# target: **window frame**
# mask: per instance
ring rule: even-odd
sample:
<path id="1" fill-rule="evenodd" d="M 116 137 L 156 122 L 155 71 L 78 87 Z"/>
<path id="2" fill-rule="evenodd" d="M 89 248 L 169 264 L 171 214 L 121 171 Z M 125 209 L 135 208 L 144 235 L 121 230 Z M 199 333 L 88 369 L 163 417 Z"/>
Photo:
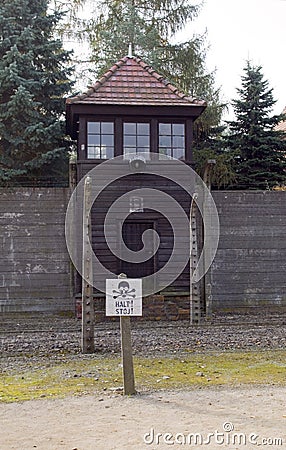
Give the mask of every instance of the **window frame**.
<path id="1" fill-rule="evenodd" d="M 151 121 L 149 120 L 144 119 L 135 117 L 134 119 L 128 118 L 130 119 L 127 119 L 123 118 L 122 123 L 122 144 L 121 153 L 124 160 L 128 159 L 128 153 L 125 153 L 125 149 L 129 146 L 126 147 L 124 142 L 125 136 L 130 136 L 128 137 L 134 136 L 136 140 L 135 148 L 135 152 L 132 153 L 134 153 L 145 156 L 147 158 L 145 159 L 150 159 L 150 153 L 152 152 L 151 147 L 152 125 Z M 144 151 L 137 150 L 140 148 L 138 145 L 138 139 L 142 136 L 148 136 L 149 138 L 149 146 L 148 150 Z M 124 131 L 125 124 L 135 124 L 136 128 L 136 130 L 135 134 L 125 134 L 125 129 Z M 140 124 L 147 124 L 149 127 L 149 133 L 147 134 L 138 134 L 138 125 L 142 125 Z M 134 148 L 130 145 L 129 148 Z"/>
<path id="2" fill-rule="evenodd" d="M 159 155 L 159 160 L 161 154 L 167 156 L 183 161 L 187 161 L 187 124 L 185 120 L 175 120 L 171 118 L 169 119 L 163 119 L 165 120 L 158 119 L 157 124 L 157 132 L 158 136 L 157 143 L 157 151 Z M 171 155 L 163 153 L 160 153 L 160 137 L 165 135 L 160 135 L 160 125 L 165 125 L 163 124 L 170 125 L 171 125 L 171 134 L 167 135 L 166 136 L 166 137 L 170 137 L 170 140 L 171 144 L 170 145 Z M 183 137 L 184 139 L 184 144 L 182 148 L 183 150 L 183 157 L 181 158 L 176 158 L 174 155 L 175 146 L 173 144 L 175 136 L 176 137 Z M 184 134 L 182 135 L 174 135 L 173 132 L 173 126 L 176 125 L 184 125 L 184 130 L 183 128 Z"/>
<path id="3" fill-rule="evenodd" d="M 129 116 L 100 115 L 87 115 L 79 119 L 78 159 L 80 161 L 87 160 L 88 162 L 97 163 L 103 162 L 111 158 L 94 158 L 88 157 L 88 122 L 109 122 L 114 124 L 113 133 L 114 138 L 113 145 L 113 157 L 121 156 L 124 160 L 124 147 L 124 123 L 148 123 L 150 128 L 149 141 L 149 151 L 147 152 L 160 154 L 159 149 L 159 125 L 164 123 L 169 124 L 184 124 L 184 156 L 181 160 L 187 163 L 192 163 L 192 142 L 193 120 L 189 118 L 181 118 L 161 116 L 151 117 L 147 118 L 139 115 Z"/>
<path id="4" fill-rule="evenodd" d="M 86 134 L 86 159 L 96 161 L 107 161 L 105 160 L 112 159 L 115 155 L 115 119 L 108 118 L 104 119 L 100 118 L 88 118 L 87 117 L 85 126 Z M 89 136 L 99 136 L 99 142 L 100 156 L 99 158 L 95 157 L 89 157 L 89 147 L 92 145 L 89 145 Z M 113 145 L 107 146 L 105 147 L 113 150 L 112 152 L 112 156 L 110 157 L 103 158 L 102 155 L 102 141 L 104 136 L 112 136 L 113 138 Z M 112 124 L 113 126 L 113 132 L 111 133 L 102 133 L 102 125 L 105 123 Z M 99 133 L 89 133 L 88 126 L 93 123 L 99 123 Z"/>

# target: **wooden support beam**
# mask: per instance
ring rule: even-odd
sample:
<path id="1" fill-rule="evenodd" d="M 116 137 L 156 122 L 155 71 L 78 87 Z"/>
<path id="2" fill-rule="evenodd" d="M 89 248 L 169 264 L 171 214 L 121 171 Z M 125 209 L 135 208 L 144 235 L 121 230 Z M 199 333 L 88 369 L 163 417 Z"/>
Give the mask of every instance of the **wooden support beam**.
<path id="1" fill-rule="evenodd" d="M 201 315 L 200 287 L 198 283 L 193 283 L 192 277 L 198 262 L 198 251 L 197 228 L 197 207 L 195 201 L 198 194 L 194 194 L 191 205 L 190 216 L 190 323 L 193 325 L 200 323 Z"/>
<path id="2" fill-rule="evenodd" d="M 204 282 L 205 307 L 206 318 L 210 318 L 212 314 L 212 287 L 211 272 L 209 269 L 205 274 L 203 282 Z M 212 175 L 214 167 L 216 163 L 216 159 L 209 159 L 207 162 L 205 167 L 203 180 L 207 186 L 210 192 L 211 188 Z M 210 209 L 209 201 L 209 197 L 205 196 L 203 200 L 203 216 L 206 217 L 209 213 L 209 207 Z M 204 254 L 204 271 L 206 266 L 206 260 L 209 259 L 209 249 L 206 248 Z"/>
<path id="3" fill-rule="evenodd" d="M 92 204 L 92 199 L 91 178 L 87 175 L 84 186 L 83 223 L 83 252 L 82 271 L 83 275 L 82 284 L 82 337 L 81 341 L 82 353 L 93 353 L 95 348 L 94 345 L 94 309 L 93 286 L 92 254 L 90 241 L 91 237 L 91 226 L 90 211 Z"/>

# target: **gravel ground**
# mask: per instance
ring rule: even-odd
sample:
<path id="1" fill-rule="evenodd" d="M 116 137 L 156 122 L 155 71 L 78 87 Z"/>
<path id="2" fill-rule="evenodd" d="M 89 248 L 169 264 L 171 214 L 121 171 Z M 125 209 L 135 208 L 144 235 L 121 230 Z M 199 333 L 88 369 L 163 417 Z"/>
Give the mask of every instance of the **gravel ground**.
<path id="1" fill-rule="evenodd" d="M 230 351 L 239 350 L 277 350 L 286 348 L 286 313 L 274 314 L 228 315 L 214 316 L 210 322 L 205 322 L 198 326 L 191 326 L 187 321 L 169 322 L 144 322 L 136 321 L 132 322 L 133 353 L 137 356 L 148 356 L 185 354 L 191 352 Z M 80 356 L 80 346 L 81 322 L 73 318 L 40 315 L 36 316 L 8 317 L 1 318 L 0 345 L 1 350 L 0 365 L 0 370 L 4 370 L 8 367 L 21 366 L 25 361 L 46 358 L 57 360 L 63 358 Z M 120 353 L 120 334 L 118 322 L 95 324 L 95 339 L 96 353 L 100 355 L 116 355 Z"/>
<path id="2" fill-rule="evenodd" d="M 175 433 L 200 432 L 205 434 L 214 430 L 223 430 L 224 424 L 229 424 L 247 436 L 255 434 L 259 439 L 257 445 L 261 445 L 261 437 L 282 439 L 279 448 L 286 448 L 286 436 L 282 432 L 285 428 L 285 387 L 268 386 L 241 387 L 218 387 L 185 391 L 161 391 L 130 397 L 107 393 L 89 396 L 69 397 L 64 399 L 23 402 L 0 405 L 0 413 L 5 433 L 0 434 L 0 450 L 38 448 L 42 450 L 60 449 L 111 450 L 143 448 L 143 436 L 154 429 L 156 433 L 167 432 Z M 199 326 L 190 326 L 188 322 L 132 322 L 133 347 L 135 355 L 146 356 L 184 355 L 191 352 L 204 353 L 213 351 L 258 350 L 277 350 L 286 348 L 286 314 L 264 314 L 217 316 Z M 40 369 L 65 361 L 93 358 L 93 355 L 81 355 L 80 350 L 81 323 L 73 318 L 55 317 L 42 315 L 35 317 L 0 317 L 0 373 Z M 119 322 L 96 324 L 95 330 L 96 354 L 101 355 L 119 355 L 120 349 Z M 155 448 L 168 448 L 160 444 Z M 275 448 L 271 445 L 263 448 Z"/>

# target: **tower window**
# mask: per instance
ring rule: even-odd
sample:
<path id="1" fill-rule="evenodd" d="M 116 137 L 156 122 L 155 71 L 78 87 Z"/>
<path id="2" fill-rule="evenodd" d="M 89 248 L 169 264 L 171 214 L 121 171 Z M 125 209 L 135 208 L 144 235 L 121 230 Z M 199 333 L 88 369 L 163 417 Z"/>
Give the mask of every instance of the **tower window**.
<path id="1" fill-rule="evenodd" d="M 159 153 L 178 159 L 185 159 L 185 125 L 182 123 L 159 123 Z"/>
<path id="2" fill-rule="evenodd" d="M 114 154 L 114 122 L 87 122 L 87 157 L 90 159 L 108 159 L 113 158 Z"/>
<path id="3" fill-rule="evenodd" d="M 150 123 L 130 122 L 125 122 L 123 125 L 123 140 L 124 156 L 126 159 L 130 155 L 135 153 L 140 154 L 142 153 L 147 159 L 149 157 L 150 149 Z"/>

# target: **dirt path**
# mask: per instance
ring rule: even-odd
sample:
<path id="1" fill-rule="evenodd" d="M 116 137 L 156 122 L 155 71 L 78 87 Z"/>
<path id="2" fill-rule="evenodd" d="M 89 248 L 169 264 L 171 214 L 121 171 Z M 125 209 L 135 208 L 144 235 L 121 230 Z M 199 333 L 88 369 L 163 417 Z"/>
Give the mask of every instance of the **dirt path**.
<path id="1" fill-rule="evenodd" d="M 237 388 L 223 387 L 219 388 L 197 389 L 186 391 L 159 392 L 141 395 L 131 398 L 106 393 L 100 396 L 87 396 L 53 400 L 32 401 L 19 404 L 0 404 L 1 425 L 0 450 L 74 450 L 105 450 L 186 448 L 211 450 L 225 448 L 234 450 L 239 449 L 249 450 L 258 448 L 273 449 L 286 449 L 286 387 L 265 386 L 261 387 L 242 387 Z M 192 446 L 187 443 L 191 433 L 199 433 L 196 437 L 192 436 Z M 235 433 L 241 433 L 240 438 Z"/>

